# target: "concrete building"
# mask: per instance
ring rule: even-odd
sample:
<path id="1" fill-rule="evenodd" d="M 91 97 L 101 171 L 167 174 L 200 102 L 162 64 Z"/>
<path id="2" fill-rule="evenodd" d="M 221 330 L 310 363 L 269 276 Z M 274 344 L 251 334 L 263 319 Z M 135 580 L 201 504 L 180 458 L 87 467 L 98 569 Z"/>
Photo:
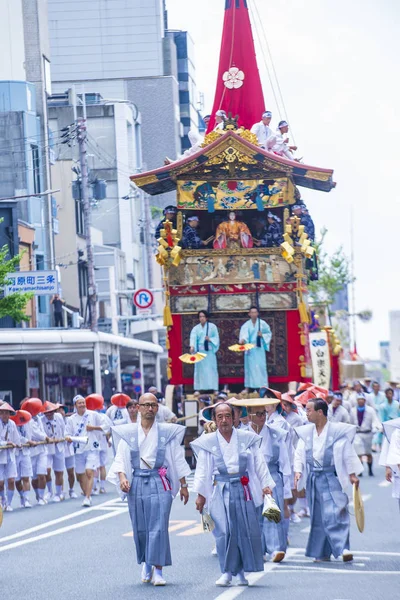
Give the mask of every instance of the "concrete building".
<path id="1" fill-rule="evenodd" d="M 146 170 L 160 167 L 167 156 L 174 159 L 182 153 L 181 137 L 185 135 L 182 124 L 179 93 L 177 49 L 174 40 L 166 35 L 166 16 L 164 0 L 132 0 L 128 3 L 120 0 L 86 0 L 65 2 L 61 0 L 48 0 L 50 40 L 52 52 L 52 69 L 53 91 L 62 93 L 73 84 L 85 82 L 85 86 L 100 94 L 106 99 L 126 100 L 137 105 L 142 117 L 142 168 Z M 175 195 L 170 193 L 151 200 L 155 206 L 162 206 L 175 201 Z"/>

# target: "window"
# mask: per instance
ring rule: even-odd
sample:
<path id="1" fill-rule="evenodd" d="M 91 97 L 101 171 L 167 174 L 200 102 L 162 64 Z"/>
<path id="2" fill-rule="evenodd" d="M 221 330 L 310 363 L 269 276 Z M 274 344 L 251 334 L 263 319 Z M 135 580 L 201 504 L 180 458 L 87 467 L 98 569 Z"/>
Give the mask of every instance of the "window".
<path id="1" fill-rule="evenodd" d="M 41 191 L 40 178 L 40 162 L 38 146 L 34 145 L 31 145 L 32 166 L 33 172 L 33 179 L 34 193 L 38 195 Z"/>

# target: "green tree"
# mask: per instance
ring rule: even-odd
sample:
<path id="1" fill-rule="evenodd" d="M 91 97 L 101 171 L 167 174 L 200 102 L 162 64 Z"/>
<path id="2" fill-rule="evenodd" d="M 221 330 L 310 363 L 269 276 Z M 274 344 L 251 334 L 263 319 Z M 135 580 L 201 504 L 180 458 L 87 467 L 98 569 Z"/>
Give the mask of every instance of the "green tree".
<path id="1" fill-rule="evenodd" d="M 9 283 L 8 276 L 9 273 L 16 271 L 19 266 L 22 255 L 22 253 L 12 258 L 8 258 L 9 254 L 9 247 L 6 245 L 0 249 L 0 318 L 6 317 L 10 317 L 17 322 L 25 321 L 29 321 L 30 318 L 25 313 L 26 306 L 29 301 L 35 294 L 29 293 L 14 293 L 4 296 L 4 287 Z"/>
<path id="2" fill-rule="evenodd" d="M 318 263 L 319 280 L 310 282 L 308 287 L 311 295 L 312 302 L 316 304 L 323 304 L 327 306 L 329 312 L 337 294 L 345 288 L 349 284 L 353 282 L 353 278 L 351 272 L 350 260 L 346 255 L 342 246 L 338 247 L 331 256 L 324 247 L 325 239 L 328 231 L 325 227 L 321 232 L 320 238 L 316 241 L 315 246 Z"/>

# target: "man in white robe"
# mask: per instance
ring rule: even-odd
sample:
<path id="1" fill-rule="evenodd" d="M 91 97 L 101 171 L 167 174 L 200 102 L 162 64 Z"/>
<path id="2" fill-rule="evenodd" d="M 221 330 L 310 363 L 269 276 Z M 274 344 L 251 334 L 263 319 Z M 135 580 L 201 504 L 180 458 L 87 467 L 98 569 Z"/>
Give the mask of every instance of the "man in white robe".
<path id="1" fill-rule="evenodd" d="M 346 423 L 350 423 L 350 417 L 348 412 L 342 405 L 342 394 L 334 394 L 333 399 L 328 408 L 328 420 L 332 422 Z"/>
<path id="2" fill-rule="evenodd" d="M 99 466 L 99 457 L 100 445 L 98 432 L 104 432 L 101 418 L 95 411 L 87 410 L 86 403 L 84 398 L 79 398 L 75 404 L 76 412 L 67 419 L 66 430 L 65 429 L 67 443 L 72 444 L 75 455 L 75 471 L 84 495 L 82 506 L 87 507 L 91 507 L 91 498 L 94 482 L 94 476 L 95 472 Z M 74 443 L 71 437 L 87 437 L 87 444 L 81 443 Z"/>
<path id="3" fill-rule="evenodd" d="M 327 419 L 328 407 L 323 399 L 313 399 L 308 401 L 306 410 L 310 424 L 295 429 L 300 439 L 296 448 L 294 468 L 295 472 L 295 483 L 298 490 L 306 489 L 311 515 L 311 529 L 305 555 L 320 561 L 329 561 L 332 553 L 337 559 L 340 555 L 346 563 L 354 557 L 349 551 L 349 540 L 350 520 L 348 510 L 348 497 L 346 492 L 350 483 L 358 487 L 359 481 L 357 476 L 362 470 L 362 465 L 356 454 L 352 444 L 356 431 L 355 426 L 339 423 L 329 423 Z"/>
<path id="4" fill-rule="evenodd" d="M 214 131 L 218 131 L 222 133 L 223 133 L 225 120 L 227 119 L 227 115 L 225 111 L 223 110 L 218 110 L 216 113 L 215 120 L 215 124 Z"/>
<path id="5" fill-rule="evenodd" d="M 383 441 L 382 450 L 380 457 L 380 464 L 386 467 L 386 481 L 393 483 L 392 497 L 397 499 L 400 507 L 400 417 L 383 423 L 383 427 L 385 436 Z"/>
<path id="6" fill-rule="evenodd" d="M 270 150 L 276 141 L 276 137 L 269 126 L 272 118 L 272 113 L 269 111 L 265 111 L 262 116 L 262 120 L 252 126 L 251 131 L 253 133 L 257 136 L 258 142 L 261 147 L 266 150 Z"/>
<path id="7" fill-rule="evenodd" d="M 259 311 L 256 306 L 252 306 L 249 311 L 249 320 L 243 324 L 240 331 L 239 340 L 239 345 L 252 344 L 255 346 L 244 353 L 245 386 L 247 392 L 250 389 L 259 389 L 262 387 L 268 387 L 268 376 L 266 354 L 269 350 L 272 337 L 272 333 L 268 324 L 259 317 Z"/>
<path id="8" fill-rule="evenodd" d="M 289 129 L 288 123 L 285 121 L 280 121 L 277 128 L 275 136 L 275 142 L 272 148 L 273 152 L 278 155 L 286 158 L 293 161 L 294 160 L 293 153 L 297 150 L 297 146 L 289 145 L 287 136 Z"/>
<path id="9" fill-rule="evenodd" d="M 184 449 L 181 445 L 186 428 L 176 424 L 158 423 L 155 418 L 159 405 L 156 396 L 147 392 L 139 398 L 139 406 L 141 421 L 137 424 L 121 425 L 112 429 L 113 439 L 118 448 L 107 478 L 112 483 L 125 495 L 127 495 L 137 555 L 138 564 L 142 564 L 141 578 L 143 583 L 149 583 L 152 579 L 155 586 L 166 586 L 162 568 L 172 564 L 168 531 L 169 518 L 173 499 L 179 492 L 181 500 L 187 505 L 189 496 L 186 478 L 191 472 L 184 455 Z"/>
<path id="10" fill-rule="evenodd" d="M 360 391 L 357 396 L 357 406 L 351 409 L 350 416 L 350 423 L 356 427 L 356 434 L 354 443 L 354 447 L 360 459 L 365 456 L 368 464 L 369 476 L 373 476 L 372 465 L 373 465 L 372 444 L 373 438 L 375 433 L 381 431 L 382 428 L 376 412 L 372 407 L 366 405 L 366 396 Z"/>
<path id="11" fill-rule="evenodd" d="M 16 414 L 12 406 L 5 402 L 0 405 L 0 503 L 5 511 L 13 511 L 11 506 L 15 488 L 15 480 L 17 476 L 15 449 L 20 443 L 20 437 L 16 426 L 14 422 L 10 420 L 10 416 Z M 7 499 L 5 495 L 5 482 L 7 482 Z M 2 449 L 2 446 L 9 446 L 9 449 Z"/>
<path id="12" fill-rule="evenodd" d="M 44 406 L 44 413 L 42 418 L 42 422 L 45 433 L 51 442 L 47 448 L 48 452 L 47 457 L 47 474 L 46 478 L 47 482 L 48 496 L 47 500 L 51 500 L 56 503 L 64 500 L 63 490 L 65 463 L 65 424 L 62 415 L 57 412 L 60 406 L 59 404 L 54 404 L 50 402 L 46 402 Z M 51 472 L 53 469 L 55 476 L 55 494 L 53 494 L 53 486 Z"/>
<path id="13" fill-rule="evenodd" d="M 238 576 L 238 585 L 248 586 L 244 572 L 263 571 L 263 549 L 257 509 L 263 502 L 263 495 L 272 493 L 275 484 L 270 474 L 260 447 L 261 438 L 252 432 L 233 428 L 233 407 L 225 402 L 221 402 L 214 405 L 213 415 L 217 428 L 216 432 L 204 434 L 190 444 L 197 457 L 197 463 L 193 487 L 197 494 L 196 507 L 200 514 L 204 511 L 210 515 L 215 524 L 214 536 L 222 575 L 216 582 L 217 586 L 226 587 L 231 585 L 233 576 Z"/>

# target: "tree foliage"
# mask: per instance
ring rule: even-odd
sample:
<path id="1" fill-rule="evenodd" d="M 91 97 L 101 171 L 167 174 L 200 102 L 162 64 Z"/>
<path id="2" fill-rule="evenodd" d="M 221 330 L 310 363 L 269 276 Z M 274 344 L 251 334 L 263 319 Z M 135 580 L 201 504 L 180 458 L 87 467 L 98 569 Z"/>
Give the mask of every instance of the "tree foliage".
<path id="1" fill-rule="evenodd" d="M 30 317 L 25 314 L 26 305 L 35 294 L 29 293 L 14 293 L 4 296 L 4 288 L 8 283 L 9 281 L 7 277 L 9 273 L 16 271 L 19 266 L 22 255 L 22 253 L 12 258 L 6 258 L 9 254 L 9 249 L 7 245 L 0 249 L 0 318 L 6 317 L 10 317 L 17 322 L 25 321 L 29 321 Z"/>
<path id="2" fill-rule="evenodd" d="M 342 245 L 334 251 L 330 256 L 324 247 L 325 239 L 328 231 L 325 227 L 321 232 L 320 238 L 316 241 L 315 245 L 318 262 L 318 267 L 319 279 L 309 283 L 309 289 L 313 303 L 327 305 L 328 309 L 333 303 L 337 294 L 345 288 L 349 284 L 353 282 L 351 271 L 350 261 L 344 252 Z"/>

